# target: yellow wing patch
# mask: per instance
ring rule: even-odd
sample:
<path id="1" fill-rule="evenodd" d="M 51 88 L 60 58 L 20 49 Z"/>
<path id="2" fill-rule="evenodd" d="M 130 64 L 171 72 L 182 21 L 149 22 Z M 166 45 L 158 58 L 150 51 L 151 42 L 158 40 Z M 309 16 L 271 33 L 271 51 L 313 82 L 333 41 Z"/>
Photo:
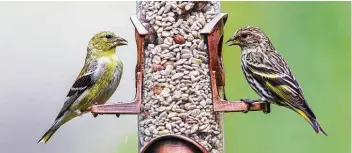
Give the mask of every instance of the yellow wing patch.
<path id="1" fill-rule="evenodd" d="M 288 100 L 289 102 L 289 98 L 284 91 L 291 90 L 287 88 L 290 88 L 286 85 L 284 85 L 274 86 L 267 81 L 266 80 L 266 85 L 269 89 L 275 93 L 287 102 Z"/>
<path id="2" fill-rule="evenodd" d="M 296 108 L 291 105 L 291 103 L 289 103 L 290 98 L 289 97 L 284 91 L 289 91 L 292 89 L 289 86 L 285 85 L 274 86 L 272 85 L 268 82 L 266 82 L 266 85 L 268 88 L 279 96 L 286 101 L 286 104 L 290 106 L 293 109 L 299 114 L 303 117 L 309 122 L 311 123 L 310 119 L 309 118 L 306 113 L 301 110 Z"/>
<path id="3" fill-rule="evenodd" d="M 307 113 L 305 113 L 302 111 L 298 109 L 295 109 L 295 111 L 303 117 L 305 118 L 303 119 L 305 119 L 311 124 L 312 124 L 311 120 L 310 120 L 306 114 Z"/>

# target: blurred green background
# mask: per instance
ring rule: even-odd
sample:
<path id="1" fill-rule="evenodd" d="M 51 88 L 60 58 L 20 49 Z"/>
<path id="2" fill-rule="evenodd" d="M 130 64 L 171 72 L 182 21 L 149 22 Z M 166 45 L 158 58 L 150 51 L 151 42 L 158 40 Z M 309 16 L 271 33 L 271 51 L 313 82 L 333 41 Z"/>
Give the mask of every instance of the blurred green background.
<path id="1" fill-rule="evenodd" d="M 249 112 L 248 114 L 234 113 L 225 115 L 225 143 L 227 153 L 241 152 L 246 153 L 350 153 L 351 146 L 350 132 L 351 118 L 350 91 L 351 58 L 350 52 L 351 40 L 351 7 L 350 2 L 222 2 L 222 12 L 229 13 L 229 18 L 226 24 L 224 40 L 226 40 L 239 28 L 246 25 L 252 25 L 262 28 L 276 48 L 286 60 L 303 90 L 305 96 L 317 117 L 319 122 L 329 136 L 317 135 L 307 122 L 297 114 L 285 108 L 273 106 L 271 114 L 266 115 L 261 112 Z M 242 98 L 259 98 L 246 83 L 240 67 L 240 48 L 224 46 L 224 61 L 226 72 L 226 90 L 228 99 L 235 100 Z"/>
<path id="2" fill-rule="evenodd" d="M 222 12 L 230 14 L 226 24 L 224 40 L 230 38 L 234 31 L 243 26 L 250 25 L 260 27 L 268 36 L 276 48 L 286 60 L 303 89 L 305 96 L 322 126 L 329 136 L 317 135 L 307 122 L 297 114 L 287 109 L 272 105 L 272 112 L 266 115 L 261 112 L 249 112 L 248 114 L 232 113 L 225 115 L 225 141 L 226 153 L 345 153 L 350 153 L 351 145 L 350 134 L 351 118 L 350 91 L 351 58 L 350 52 L 351 42 L 351 2 L 221 2 Z M 259 98 L 246 83 L 240 67 L 240 47 L 229 47 L 224 45 L 224 51 L 223 55 L 226 72 L 226 92 L 229 100 L 237 100 L 241 98 Z M 135 153 L 137 142 L 131 140 L 116 147 L 118 153 Z"/>

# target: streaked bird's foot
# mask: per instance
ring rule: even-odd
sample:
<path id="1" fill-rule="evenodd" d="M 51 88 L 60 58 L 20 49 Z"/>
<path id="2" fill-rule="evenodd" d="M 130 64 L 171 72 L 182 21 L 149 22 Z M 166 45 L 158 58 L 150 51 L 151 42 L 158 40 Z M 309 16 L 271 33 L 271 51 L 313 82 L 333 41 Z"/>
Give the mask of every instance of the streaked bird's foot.
<path id="1" fill-rule="evenodd" d="M 262 111 L 266 114 L 269 114 L 271 111 L 271 107 L 269 102 L 265 101 L 265 109 Z"/>
<path id="2" fill-rule="evenodd" d="M 247 99 L 241 99 L 239 100 L 247 104 L 247 106 L 246 110 L 243 111 L 243 113 L 248 113 L 248 111 L 249 111 L 251 106 L 253 105 L 251 104 L 255 102 L 259 100 Z"/>
<path id="3" fill-rule="evenodd" d="M 224 98 L 223 98 L 226 102 L 228 100 L 226 96 L 226 94 L 224 94 Z"/>
<path id="4" fill-rule="evenodd" d="M 92 113 L 92 114 L 95 119 L 98 115 L 99 114 Z M 94 102 L 93 105 L 99 105 L 98 102 Z M 89 107 L 87 111 L 90 111 L 90 109 Z"/>
<path id="5" fill-rule="evenodd" d="M 119 118 L 120 116 L 120 114 L 116 114 L 116 117 Z"/>

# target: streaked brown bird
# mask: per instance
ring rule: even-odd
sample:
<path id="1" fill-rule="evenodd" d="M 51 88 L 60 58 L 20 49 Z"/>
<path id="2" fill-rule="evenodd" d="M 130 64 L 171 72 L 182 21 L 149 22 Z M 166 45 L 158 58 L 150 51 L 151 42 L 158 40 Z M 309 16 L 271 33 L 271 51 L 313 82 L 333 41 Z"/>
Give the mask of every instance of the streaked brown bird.
<path id="1" fill-rule="evenodd" d="M 317 133 L 322 133 L 327 135 L 318 123 L 317 119 L 312 110 L 309 106 L 298 83 L 290 69 L 285 61 L 277 51 L 269 39 L 260 28 L 250 26 L 246 26 L 237 30 L 232 37 L 226 42 L 229 46 L 236 45 L 240 46 L 241 50 L 241 66 L 246 79 L 253 90 L 261 97 L 261 101 L 273 103 L 290 109 L 301 115 L 304 119 L 308 121 L 309 123 Z M 251 104 L 254 100 L 242 100 L 247 103 L 249 108 Z"/>

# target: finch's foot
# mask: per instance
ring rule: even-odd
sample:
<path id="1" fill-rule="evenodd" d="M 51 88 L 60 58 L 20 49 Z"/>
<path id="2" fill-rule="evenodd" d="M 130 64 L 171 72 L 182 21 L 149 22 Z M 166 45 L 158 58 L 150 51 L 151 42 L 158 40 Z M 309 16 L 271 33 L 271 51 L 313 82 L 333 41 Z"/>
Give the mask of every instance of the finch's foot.
<path id="1" fill-rule="evenodd" d="M 226 102 L 228 100 L 226 96 L 226 94 L 224 94 L 224 98 L 223 98 Z"/>
<path id="2" fill-rule="evenodd" d="M 265 109 L 262 111 L 266 114 L 269 114 L 271 111 L 271 107 L 269 102 L 265 101 Z"/>
<path id="3" fill-rule="evenodd" d="M 99 114 L 93 113 L 92 114 L 95 119 L 98 115 Z M 91 107 L 90 107 L 85 111 L 89 112 L 91 109 Z M 98 103 L 96 102 L 94 103 L 92 104 L 94 105 L 98 105 Z"/>
<path id="4" fill-rule="evenodd" d="M 119 118 L 120 116 L 120 114 L 116 114 L 116 117 Z"/>
<path id="5" fill-rule="evenodd" d="M 247 112 L 251 109 L 250 108 L 254 102 L 257 102 L 259 100 L 247 99 L 241 99 L 239 100 L 247 104 L 247 106 L 246 110 L 243 111 L 243 113 L 249 113 Z"/>
<path id="6" fill-rule="evenodd" d="M 226 96 L 226 92 L 224 87 L 223 90 L 224 96 L 223 98 L 226 102 L 228 100 Z"/>

